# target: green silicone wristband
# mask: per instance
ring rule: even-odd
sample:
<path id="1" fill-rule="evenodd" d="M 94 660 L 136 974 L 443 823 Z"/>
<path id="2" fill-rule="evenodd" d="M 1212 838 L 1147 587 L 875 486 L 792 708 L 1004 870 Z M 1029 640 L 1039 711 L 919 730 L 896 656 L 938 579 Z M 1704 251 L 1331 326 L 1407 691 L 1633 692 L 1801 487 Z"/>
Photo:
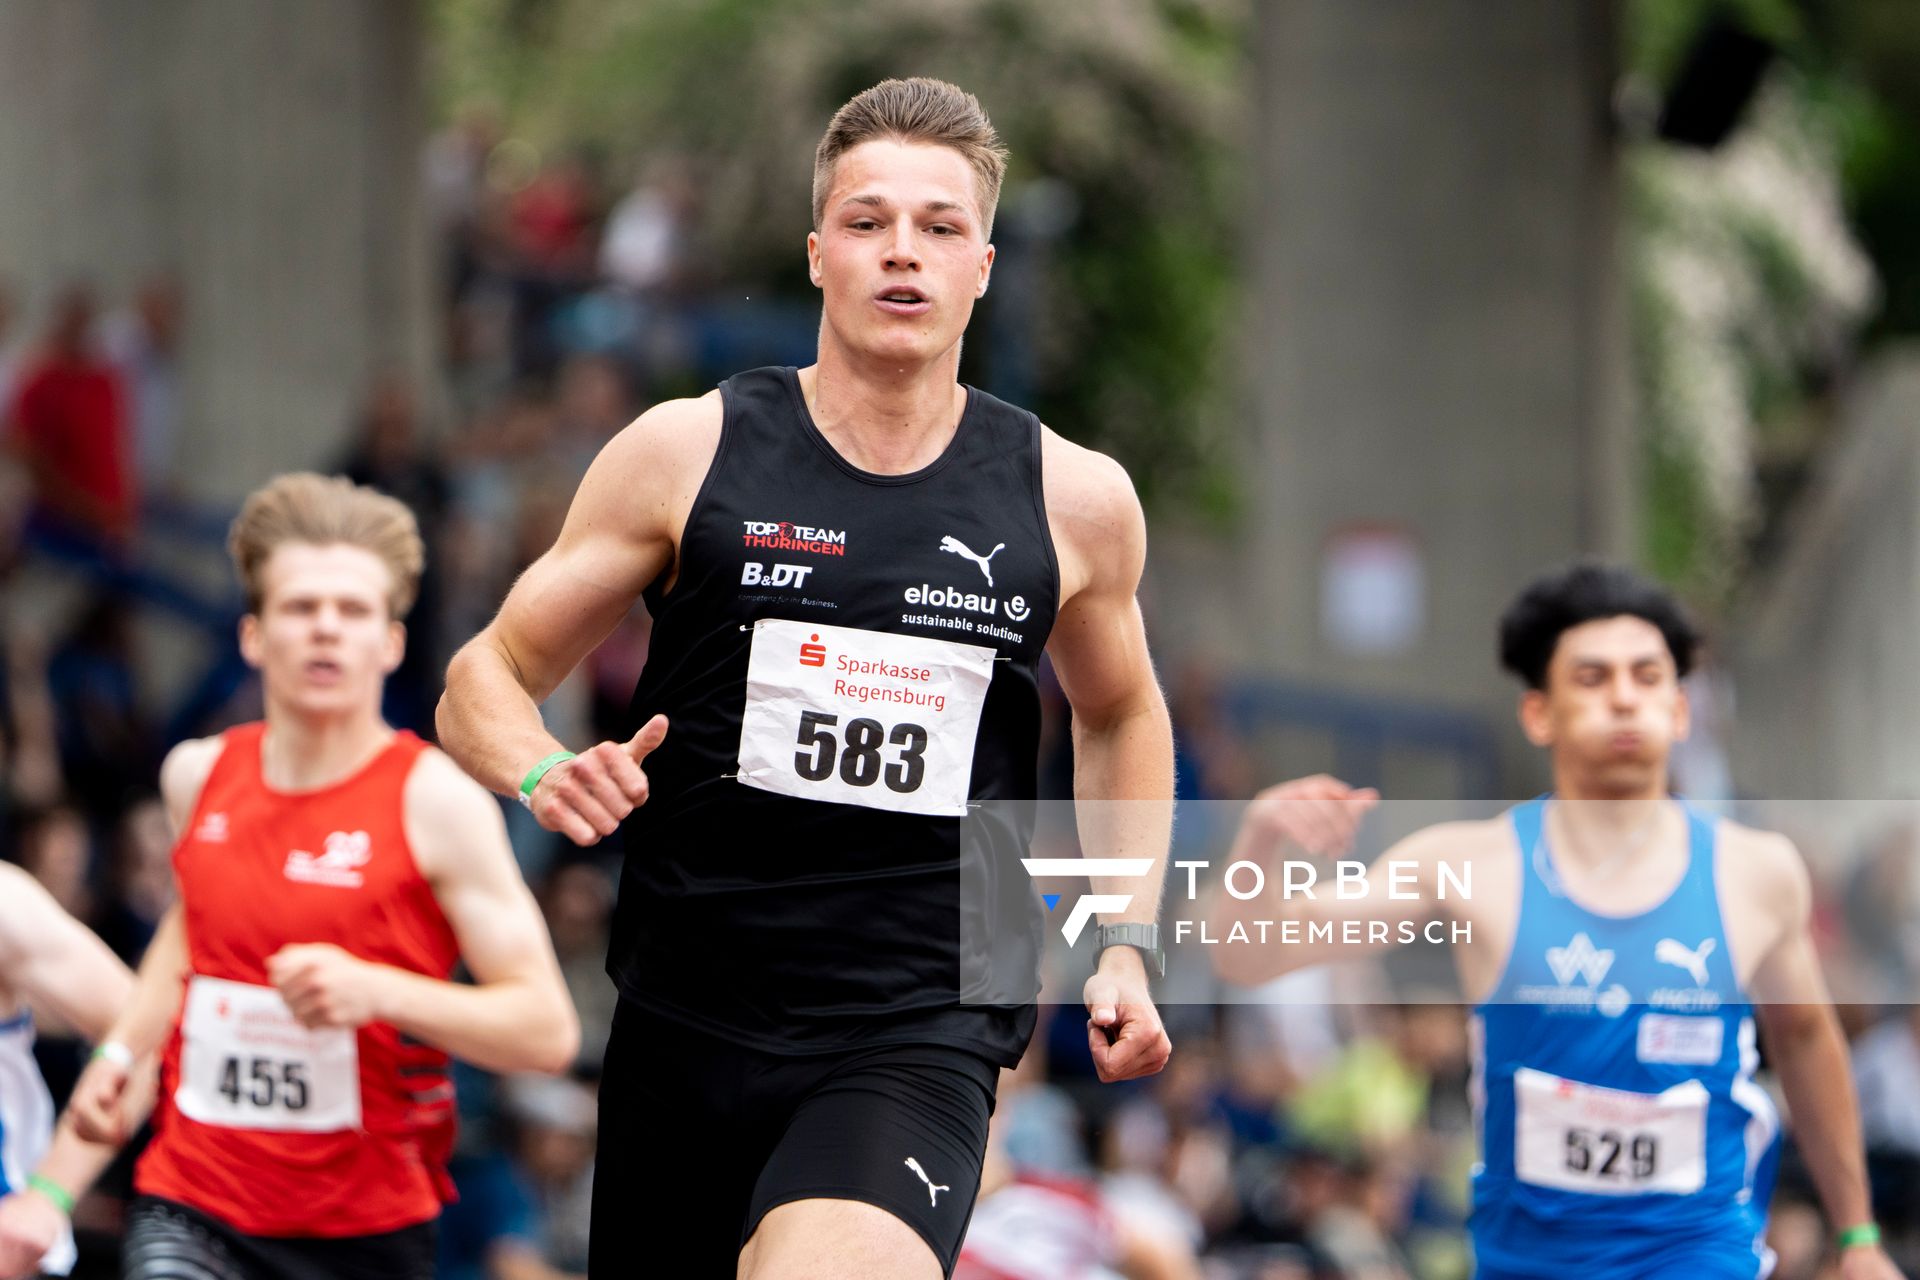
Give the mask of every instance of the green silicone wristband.
<path id="1" fill-rule="evenodd" d="M 1840 1250 L 1858 1246 L 1873 1246 L 1881 1243 L 1881 1231 L 1876 1223 L 1865 1223 L 1846 1228 L 1837 1233 L 1836 1242 Z"/>
<path id="2" fill-rule="evenodd" d="M 532 796 L 539 783 L 551 769 L 562 762 L 576 758 L 576 753 L 564 749 L 550 755 L 539 762 L 532 768 L 520 784 L 519 795 L 522 804 L 531 807 Z"/>
<path id="3" fill-rule="evenodd" d="M 65 1189 L 50 1179 L 38 1174 L 31 1174 L 27 1181 L 28 1188 L 38 1191 L 50 1201 L 63 1213 L 71 1217 L 75 1204 L 74 1197 Z"/>

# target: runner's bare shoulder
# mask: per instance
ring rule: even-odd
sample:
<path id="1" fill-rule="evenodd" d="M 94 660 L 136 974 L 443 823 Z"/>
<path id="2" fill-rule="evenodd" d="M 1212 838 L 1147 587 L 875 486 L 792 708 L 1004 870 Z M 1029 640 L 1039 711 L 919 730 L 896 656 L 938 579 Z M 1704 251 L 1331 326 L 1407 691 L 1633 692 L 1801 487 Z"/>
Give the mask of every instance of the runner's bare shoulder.
<path id="1" fill-rule="evenodd" d="M 1128 472 L 1113 458 L 1071 442 L 1042 426 L 1042 485 L 1047 521 L 1060 560 L 1061 598 L 1064 604 L 1087 586 L 1122 588 L 1130 595 L 1137 586 L 1145 553 L 1146 531 L 1142 508 Z"/>
<path id="2" fill-rule="evenodd" d="M 505 830 L 497 799 L 441 749 L 429 746 L 416 757 L 403 791 L 404 820 L 408 841 L 420 872 L 431 881 L 442 872 L 477 855 L 481 843 L 505 848 Z"/>
<path id="3" fill-rule="evenodd" d="M 437 747 L 429 745 L 419 753 L 409 774 L 404 793 L 408 816 L 451 817 L 472 811 L 491 812 L 497 809 L 496 798 L 461 768 L 453 758 Z"/>
<path id="4" fill-rule="evenodd" d="M 1118 526 L 1138 514 L 1139 505 L 1131 479 L 1121 464 L 1104 454 L 1068 440 L 1046 426 L 1042 427 L 1042 474 L 1044 494 L 1050 519 L 1064 523 L 1091 522 L 1098 525 Z"/>
<path id="5" fill-rule="evenodd" d="M 717 449 L 722 427 L 723 403 L 718 389 L 700 397 L 668 400 L 649 408 L 608 442 L 593 467 L 596 472 L 611 471 L 632 490 L 636 487 L 652 490 L 663 480 L 676 489 L 690 482 L 697 489 Z"/>
<path id="6" fill-rule="evenodd" d="M 1716 878 L 1730 904 L 1750 905 L 1787 921 L 1805 913 L 1811 901 L 1811 877 L 1803 855 L 1788 836 L 1720 818 L 1717 828 Z"/>
<path id="7" fill-rule="evenodd" d="M 184 830 L 212 768 L 224 749 L 224 739 L 218 735 L 184 740 L 170 750 L 161 767 L 159 777 L 160 788 L 169 819 L 175 832 Z"/>

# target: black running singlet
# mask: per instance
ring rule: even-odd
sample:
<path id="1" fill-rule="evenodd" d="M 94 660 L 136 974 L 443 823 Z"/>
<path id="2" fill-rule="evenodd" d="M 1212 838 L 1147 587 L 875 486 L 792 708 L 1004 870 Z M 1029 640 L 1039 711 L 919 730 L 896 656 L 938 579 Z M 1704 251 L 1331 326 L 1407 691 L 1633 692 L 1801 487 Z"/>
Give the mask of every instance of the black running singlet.
<path id="1" fill-rule="evenodd" d="M 626 997 L 662 1015 L 757 1048 L 808 1054 L 904 1040 L 957 1044 L 1011 1066 L 1035 1025 L 1030 1004 L 960 1004 L 961 823 L 967 817 L 969 858 L 985 843 L 990 897 L 1035 919 L 996 947 L 995 965 L 1030 969 L 1039 923 L 1020 865 L 1030 824 L 1017 804 L 1037 796 L 1038 666 L 1056 614 L 1059 575 L 1041 494 L 1041 428 L 1036 417 L 972 388 L 954 438 L 936 461 L 910 475 L 870 475 L 842 459 L 812 422 L 793 368 L 743 372 L 721 385 L 725 415 L 716 454 L 686 522 L 673 589 L 652 585 L 644 595 L 654 620 L 650 651 L 631 705 L 634 726 L 665 712 L 671 729 L 647 762 L 651 799 L 626 821 L 626 858 L 608 968 Z M 1021 1002 L 1038 992 L 1023 976 L 1011 984 Z"/>

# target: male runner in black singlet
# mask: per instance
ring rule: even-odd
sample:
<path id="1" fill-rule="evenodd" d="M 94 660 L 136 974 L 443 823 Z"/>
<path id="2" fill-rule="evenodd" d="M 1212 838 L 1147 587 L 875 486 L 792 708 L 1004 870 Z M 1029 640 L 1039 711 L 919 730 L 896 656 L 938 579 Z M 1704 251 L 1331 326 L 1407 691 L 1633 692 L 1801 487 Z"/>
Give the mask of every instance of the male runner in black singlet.
<path id="1" fill-rule="evenodd" d="M 824 302 L 816 365 L 741 373 L 705 397 L 655 406 L 608 445 L 585 477 L 557 544 L 519 579 L 495 621 L 454 659 L 439 719 L 444 744 L 475 776 L 502 793 L 520 792 L 544 826 L 590 845 L 633 814 L 610 968 L 624 995 L 607 1061 L 594 1206 L 593 1272 L 728 1277 L 934 1277 L 951 1272 L 977 1187 L 998 1068 L 1017 1062 L 1035 1024 L 1032 1007 L 962 1006 L 958 996 L 960 814 L 1036 795 L 1039 658 L 1049 652 L 1073 707 L 1078 796 L 1126 802 L 1108 850 L 1164 858 L 1172 788 L 1171 734 L 1135 599 L 1146 549 L 1142 512 L 1122 468 L 1049 432 L 1030 414 L 956 382 L 961 336 L 994 262 L 989 233 L 1005 156 L 978 102 L 951 85 L 885 81 L 837 112 L 817 153 L 809 265 Z M 1149 876 L 1125 913 L 1104 918 L 1099 969 L 1086 986 L 1091 1050 L 1104 1080 L 1157 1072 L 1171 1053 L 1146 980 L 1159 878 Z M 643 595 L 655 621 L 651 649 L 633 702 L 634 738 L 565 757 L 536 707 Z"/>

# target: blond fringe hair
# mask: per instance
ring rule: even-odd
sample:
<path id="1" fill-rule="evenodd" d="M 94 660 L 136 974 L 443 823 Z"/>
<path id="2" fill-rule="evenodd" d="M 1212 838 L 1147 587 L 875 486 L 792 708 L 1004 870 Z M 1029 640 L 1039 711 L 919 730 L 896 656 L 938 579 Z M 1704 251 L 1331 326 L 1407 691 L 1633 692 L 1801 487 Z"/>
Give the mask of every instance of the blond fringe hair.
<path id="1" fill-rule="evenodd" d="M 281 475 L 249 496 L 229 530 L 228 547 L 246 594 L 249 611 L 257 614 L 263 605 L 265 565 L 274 550 L 285 543 L 356 546 L 372 553 L 388 566 L 392 582 L 388 605 L 393 619 L 403 619 L 415 601 L 424 564 L 424 547 L 413 512 L 397 499 L 339 477 L 305 472 Z"/>
<path id="2" fill-rule="evenodd" d="M 888 79 L 857 95 L 835 113 L 817 149 L 812 192 L 814 230 L 820 230 L 837 160 L 849 150 L 865 142 L 879 139 L 948 146 L 959 152 L 974 170 L 985 232 L 989 237 L 1008 155 L 978 99 L 953 84 L 930 78 Z"/>

